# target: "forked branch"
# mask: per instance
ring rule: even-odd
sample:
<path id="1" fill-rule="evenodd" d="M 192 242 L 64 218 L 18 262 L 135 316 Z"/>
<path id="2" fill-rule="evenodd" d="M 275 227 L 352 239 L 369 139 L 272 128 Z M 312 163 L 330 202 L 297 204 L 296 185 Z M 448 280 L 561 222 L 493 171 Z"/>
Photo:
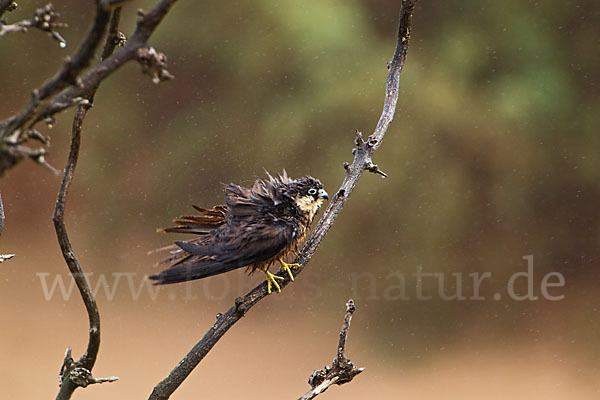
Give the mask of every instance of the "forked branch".
<path id="1" fill-rule="evenodd" d="M 350 382 L 354 377 L 364 371 L 364 368 L 357 368 L 345 355 L 345 345 L 353 313 L 355 310 L 354 300 L 350 299 L 346 304 L 346 312 L 340 333 L 339 341 L 336 356 L 332 362 L 331 366 L 327 365 L 323 369 L 314 371 L 309 377 L 308 382 L 311 386 L 310 390 L 297 400 L 307 400 L 312 399 L 327 390 L 330 386 L 335 384 L 340 385 Z"/>
<path id="2" fill-rule="evenodd" d="M 373 164 L 371 157 L 378 148 L 393 118 L 398 98 L 399 79 L 406 57 L 410 37 L 412 16 L 416 0 L 402 0 L 396 48 L 392 59 L 388 66 L 388 73 L 383 111 L 373 134 L 365 142 L 358 132 L 356 139 L 356 146 L 354 150 L 354 161 L 349 165 L 345 165 L 346 172 L 345 179 L 294 262 L 299 263 L 300 267 L 296 271 L 296 276 L 300 273 L 312 257 L 342 209 L 362 174 L 366 170 L 377 172 L 378 168 Z M 236 298 L 234 305 L 224 313 L 219 315 L 218 319 L 202 338 L 187 354 L 170 373 L 167 377 L 156 385 L 149 399 L 154 400 L 163 400 L 169 398 L 224 334 L 256 304 L 267 295 L 267 284 L 263 282 L 242 297 Z M 284 288 L 290 281 L 287 274 L 278 273 L 284 280 L 279 284 Z"/>

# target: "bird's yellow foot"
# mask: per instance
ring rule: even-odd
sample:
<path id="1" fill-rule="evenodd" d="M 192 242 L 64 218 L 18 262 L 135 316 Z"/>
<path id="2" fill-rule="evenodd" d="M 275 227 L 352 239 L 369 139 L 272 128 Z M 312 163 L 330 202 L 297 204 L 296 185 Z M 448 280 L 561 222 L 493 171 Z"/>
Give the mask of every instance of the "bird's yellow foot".
<path id="1" fill-rule="evenodd" d="M 272 286 L 274 285 L 277 290 L 278 293 L 281 293 L 281 289 L 277 282 L 277 280 L 284 280 L 284 278 L 273 274 L 268 271 L 264 271 L 267 276 L 267 284 L 268 294 L 271 294 L 272 290 Z"/>
<path id="2" fill-rule="evenodd" d="M 281 271 L 283 271 L 287 272 L 289 276 L 291 281 L 294 281 L 294 277 L 290 268 L 295 269 L 299 268 L 301 266 L 297 263 L 289 264 L 280 259 L 279 261 L 281 264 Z"/>

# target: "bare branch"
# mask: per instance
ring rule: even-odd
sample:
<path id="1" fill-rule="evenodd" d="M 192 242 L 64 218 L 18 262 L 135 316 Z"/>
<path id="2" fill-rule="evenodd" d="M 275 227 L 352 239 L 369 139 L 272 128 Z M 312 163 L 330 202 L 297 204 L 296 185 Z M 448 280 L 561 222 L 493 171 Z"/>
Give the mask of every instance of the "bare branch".
<path id="1" fill-rule="evenodd" d="M 9 137 L 25 135 L 40 121 L 52 121 L 52 116 L 65 109 L 77 105 L 82 98 L 89 98 L 89 94 L 106 78 L 129 60 L 141 60 L 139 50 L 148 48 L 147 41 L 157 27 L 177 0 L 160 0 L 147 14 L 141 14 L 136 30 L 127 44 L 110 56 L 103 58 L 103 62 L 82 77 L 78 76 L 89 65 L 108 26 L 112 7 L 127 0 L 96 0 L 96 15 L 92 26 L 84 41 L 72 58 L 68 58 L 57 74 L 32 92 L 32 98 L 26 106 L 15 115 L 0 121 L 0 176 L 27 156 L 6 141 Z M 157 63 L 159 80 L 171 76 L 166 69 L 164 54 L 161 64 Z M 124 36 L 116 31 L 116 38 L 111 39 L 117 44 L 124 43 Z"/>
<path id="2" fill-rule="evenodd" d="M 72 130 L 71 146 L 56 204 L 53 219 L 58 239 L 63 255 L 83 299 L 89 318 L 90 327 L 89 332 L 88 346 L 86 352 L 77 362 L 72 359 L 70 346 L 67 350 L 59 376 L 61 384 L 57 399 L 69 399 L 77 387 L 86 387 L 90 384 L 117 381 L 118 377 L 100 378 L 94 378 L 91 373 L 96 360 L 100 344 L 100 316 L 96 302 L 70 243 L 64 221 L 64 210 L 69 189 L 71 184 L 79 153 L 83 120 L 92 106 L 92 102 L 97 89 L 97 85 L 88 94 L 86 99 L 82 100 L 76 108 Z M 108 57 L 115 48 L 114 37 L 118 31 L 121 10 L 119 6 L 112 13 L 110 26 L 103 53 Z"/>
<path id="3" fill-rule="evenodd" d="M 129 61 L 138 58 L 138 50 L 147 47 L 147 41 L 158 25 L 166 15 L 172 6 L 178 0 L 162 0 L 146 14 L 142 14 L 141 18 L 138 22 L 137 27 L 133 35 L 127 41 L 125 46 L 106 59 L 99 65 L 81 78 L 80 85 L 70 87 L 53 98 L 47 106 L 40 114 L 37 118 L 36 122 L 49 117 L 73 105 L 79 97 L 83 97 L 92 88 L 96 86 L 113 72 Z"/>
<path id="4" fill-rule="evenodd" d="M 356 368 L 350 360 L 346 358 L 344 354 L 345 348 L 345 344 L 351 321 L 352 315 L 355 310 L 354 302 L 351 298 L 346 304 L 346 312 L 340 333 L 339 342 L 336 356 L 333 361 L 331 366 L 326 366 L 322 369 L 313 371 L 308 380 L 309 385 L 311 385 L 311 389 L 297 400 L 307 400 L 312 399 L 324 391 L 330 386 L 334 384 L 340 385 L 349 382 L 357 375 L 364 371 L 364 368 Z"/>
<path id="5" fill-rule="evenodd" d="M 60 14 L 56 12 L 52 4 L 49 3 L 42 8 L 38 8 L 30 19 L 23 20 L 13 24 L 3 24 L 0 20 L 0 37 L 8 33 L 21 32 L 26 32 L 30 28 L 35 28 L 49 33 L 50 37 L 56 40 L 62 48 L 66 47 L 66 41 L 56 29 L 67 27 L 69 25 L 56 21 L 60 16 Z"/>
<path id="6" fill-rule="evenodd" d="M 34 116 L 37 109 L 40 105 L 42 101 L 70 85 L 79 85 L 77 78 L 80 72 L 89 65 L 105 33 L 111 14 L 110 10 L 104 7 L 104 3 L 100 0 L 96 0 L 96 14 L 92 25 L 89 32 L 77 51 L 72 57 L 67 59 L 57 74 L 53 77 L 45 82 L 40 88 L 33 91 L 32 98 L 25 108 L 21 110 L 18 114 L 8 120 L 2 121 L 7 123 L 0 132 L 0 137 L 6 137 L 22 126 Z"/>
<path id="7" fill-rule="evenodd" d="M 97 305 L 86 278 L 73 250 L 69 239 L 64 221 L 64 213 L 68 192 L 72 182 L 74 172 L 78 157 L 81 137 L 81 131 L 83 120 L 91 104 L 85 99 L 76 109 L 72 132 L 71 146 L 56 204 L 53 220 L 58 240 L 65 260 L 78 288 L 88 314 L 90 327 L 87 350 L 76 364 L 70 356 L 69 348 L 61 369 L 61 387 L 57 399 L 69 399 L 76 388 L 82 386 L 80 381 L 74 378 L 80 376 L 80 372 L 72 372 L 82 368 L 90 372 L 95 363 L 100 344 L 100 317 Z"/>
<path id="8" fill-rule="evenodd" d="M 384 106 L 380 119 L 373 133 L 365 143 L 361 137 L 357 137 L 353 163 L 346 166 L 346 174 L 345 179 L 294 262 L 301 265 L 296 271 L 296 277 L 311 259 L 334 222 L 358 181 L 363 172 L 372 162 L 371 157 L 380 145 L 389 125 L 393 118 L 398 97 L 399 80 L 408 48 L 413 10 L 417 0 L 402 0 L 397 44 L 393 58 L 389 65 Z M 149 399 L 154 400 L 160 400 L 167 399 L 181 384 L 212 348 L 220 338 L 256 304 L 267 295 L 267 283 L 263 282 L 249 292 L 245 296 L 236 298 L 234 305 L 223 314 L 219 315 L 216 321 L 203 337 L 188 353 L 170 373 L 167 377 L 156 385 Z M 278 275 L 285 279 L 279 284 L 282 288 L 288 285 L 290 280 L 287 274 L 279 272 Z"/>

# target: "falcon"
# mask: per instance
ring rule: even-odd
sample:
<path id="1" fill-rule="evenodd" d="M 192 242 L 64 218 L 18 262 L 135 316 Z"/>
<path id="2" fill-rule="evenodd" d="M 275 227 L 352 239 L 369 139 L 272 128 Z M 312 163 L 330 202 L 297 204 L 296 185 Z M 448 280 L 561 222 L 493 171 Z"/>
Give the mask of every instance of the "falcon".
<path id="1" fill-rule="evenodd" d="M 181 216 L 173 221 L 176 226 L 158 230 L 169 233 L 181 233 L 197 235 L 193 239 L 180 241 L 159 250 L 170 250 L 170 256 L 160 263 L 168 268 L 158 274 L 150 276 L 156 285 L 170 284 L 205 278 L 241 268 L 246 267 L 250 275 L 257 270 L 264 272 L 267 278 L 267 288 L 269 295 L 274 287 L 279 293 L 281 289 L 277 281 L 285 279 L 270 272 L 269 267 L 278 261 L 281 271 L 287 272 L 291 281 L 295 280 L 291 269 L 298 268 L 300 264 L 290 264 L 285 261 L 290 253 L 296 253 L 298 246 L 306 236 L 314 217 L 325 200 L 329 198 L 320 181 L 310 176 L 290 180 L 285 170 L 281 175 L 274 177 L 267 172 L 268 180 L 257 179 L 250 189 L 234 184 L 227 184 L 224 191 L 225 203 L 208 209 L 192 206 L 201 214 L 190 216 Z"/>

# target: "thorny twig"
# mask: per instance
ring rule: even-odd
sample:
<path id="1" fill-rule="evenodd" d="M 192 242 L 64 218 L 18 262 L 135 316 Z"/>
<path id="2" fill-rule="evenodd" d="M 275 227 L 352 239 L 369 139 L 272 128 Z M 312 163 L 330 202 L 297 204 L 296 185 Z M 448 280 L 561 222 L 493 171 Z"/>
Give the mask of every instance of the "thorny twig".
<path id="1" fill-rule="evenodd" d="M 350 299 L 346 304 L 346 312 L 340 333 L 339 341 L 336 356 L 331 365 L 326 366 L 322 369 L 313 371 L 308 380 L 311 389 L 297 400 L 307 400 L 312 399 L 326 390 L 330 386 L 334 384 L 341 385 L 349 382 L 357 375 L 364 371 L 364 368 L 356 368 L 350 360 L 344 356 L 345 348 L 345 344 L 349 329 L 353 313 L 355 310 L 354 300 Z"/>
<path id="2" fill-rule="evenodd" d="M 386 86 L 386 94 L 382 114 L 373 133 L 365 143 L 361 137 L 357 137 L 357 146 L 354 152 L 354 160 L 351 164 L 346 166 L 346 176 L 340 188 L 335 195 L 298 256 L 293 262 L 301 264 L 296 271 L 296 276 L 300 273 L 312 257 L 337 217 L 365 169 L 369 167 L 372 162 L 371 157 L 378 148 L 393 118 L 398 97 L 399 80 L 406 56 L 410 37 L 411 24 L 414 7 L 417 0 L 402 0 L 396 49 L 392 60 L 388 66 L 388 74 Z M 249 292 L 244 296 L 236 298 L 234 305 L 224 313 L 219 315 L 217 320 L 201 339 L 166 377 L 154 387 L 149 399 L 153 400 L 166 399 L 175 391 L 218 341 L 232 326 L 244 316 L 246 312 L 267 295 L 267 286 L 265 281 Z M 280 283 L 280 287 L 285 287 L 290 281 L 287 274 L 277 273 L 285 279 Z"/>

